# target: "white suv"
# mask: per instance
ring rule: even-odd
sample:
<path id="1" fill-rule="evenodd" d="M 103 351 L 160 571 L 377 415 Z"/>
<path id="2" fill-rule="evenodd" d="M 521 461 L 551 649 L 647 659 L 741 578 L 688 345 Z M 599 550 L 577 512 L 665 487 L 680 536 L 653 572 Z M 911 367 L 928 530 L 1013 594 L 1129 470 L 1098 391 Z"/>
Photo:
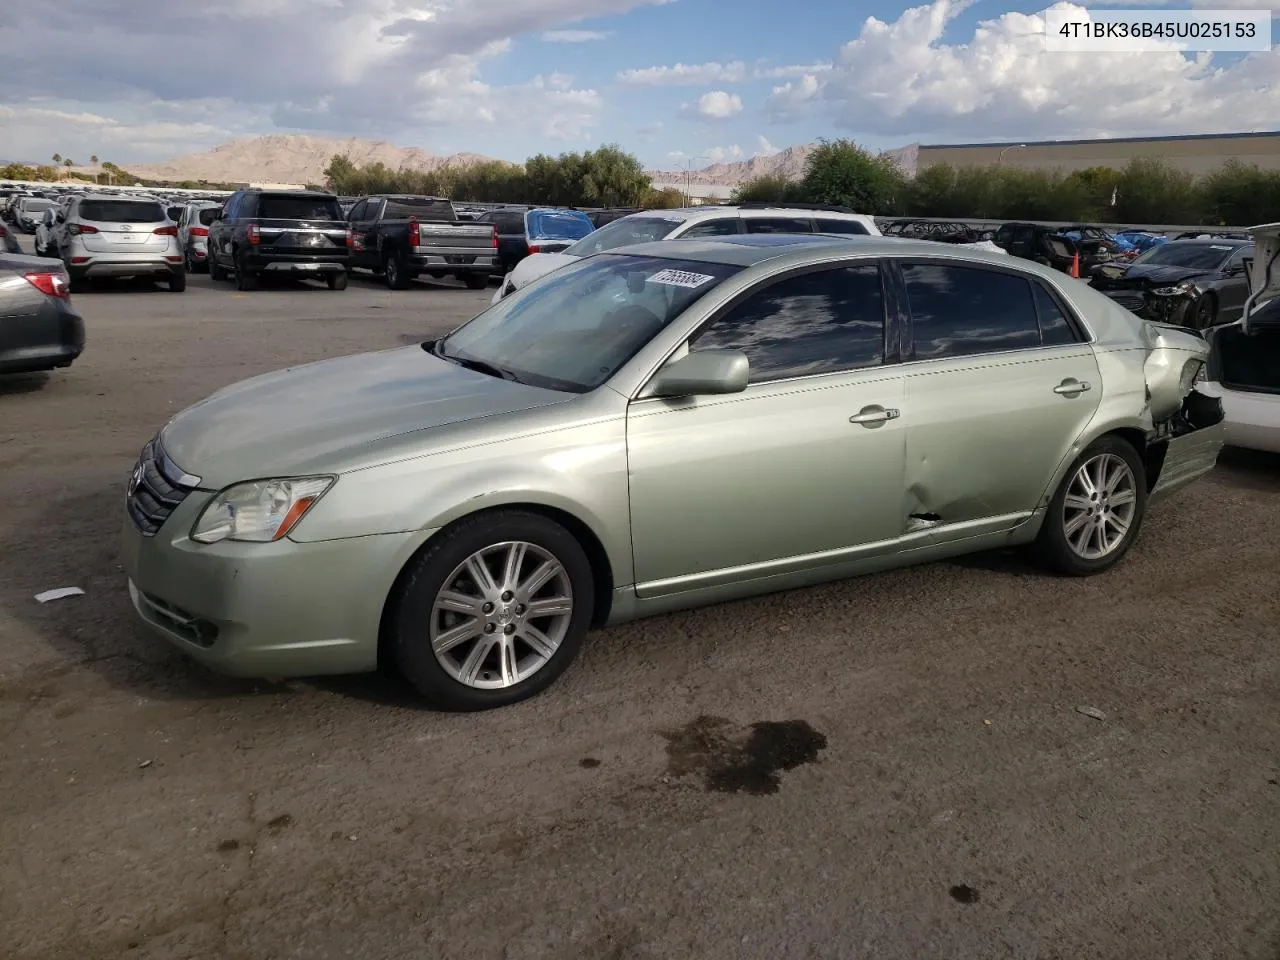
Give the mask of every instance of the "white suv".
<path id="1" fill-rule="evenodd" d="M 719 206 L 647 211 L 630 215 L 607 224 L 558 253 L 533 254 L 523 259 L 506 275 L 492 299 L 493 303 L 560 267 L 584 257 L 627 245 L 667 239 L 689 239 L 741 234 L 815 233 L 881 236 L 881 232 L 871 216 L 851 212 L 845 208 L 821 205 L 749 203 L 736 206 Z"/>
<path id="2" fill-rule="evenodd" d="M 80 289 L 89 278 L 144 277 L 167 283 L 172 292 L 183 292 L 186 286 L 186 277 L 176 224 L 169 220 L 165 210 L 156 200 L 90 195 L 75 198 L 54 233 L 58 252 L 66 267 L 73 290 Z"/>

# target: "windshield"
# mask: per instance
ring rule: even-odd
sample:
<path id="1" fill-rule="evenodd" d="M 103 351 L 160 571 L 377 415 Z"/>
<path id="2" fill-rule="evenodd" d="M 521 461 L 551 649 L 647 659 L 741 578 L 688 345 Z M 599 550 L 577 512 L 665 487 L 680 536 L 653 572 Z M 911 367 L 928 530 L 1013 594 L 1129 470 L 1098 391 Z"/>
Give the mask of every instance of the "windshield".
<path id="1" fill-rule="evenodd" d="M 584 257 L 628 245 L 660 240 L 665 238 L 682 224 L 684 220 L 647 216 L 627 216 L 600 228 L 562 251 L 571 256 Z"/>
<path id="2" fill-rule="evenodd" d="M 566 211 L 532 211 L 527 214 L 528 228 L 527 236 L 532 239 L 578 240 L 593 232 L 595 228 L 588 217 L 582 213 Z"/>
<path id="3" fill-rule="evenodd" d="M 1213 270 L 1219 267 L 1238 247 L 1234 245 L 1203 243 L 1179 243 L 1175 242 L 1152 247 L 1133 261 L 1134 265 L 1142 264 L 1163 265 L 1193 269 Z"/>
<path id="4" fill-rule="evenodd" d="M 164 221 L 166 217 L 164 209 L 156 202 L 139 202 L 123 200 L 83 200 L 78 208 L 77 215 L 86 220 L 102 222 L 147 223 Z"/>
<path id="5" fill-rule="evenodd" d="M 29 198 L 22 202 L 25 210 L 33 212 L 38 212 L 52 208 L 56 206 L 54 202 L 46 199 L 34 198 Z"/>
<path id="6" fill-rule="evenodd" d="M 732 265 L 652 257 L 605 255 L 582 260 L 548 275 L 505 298 L 437 344 L 437 355 L 463 362 L 481 363 L 512 379 L 544 388 L 580 393 L 599 387 L 686 308 L 743 268 Z"/>

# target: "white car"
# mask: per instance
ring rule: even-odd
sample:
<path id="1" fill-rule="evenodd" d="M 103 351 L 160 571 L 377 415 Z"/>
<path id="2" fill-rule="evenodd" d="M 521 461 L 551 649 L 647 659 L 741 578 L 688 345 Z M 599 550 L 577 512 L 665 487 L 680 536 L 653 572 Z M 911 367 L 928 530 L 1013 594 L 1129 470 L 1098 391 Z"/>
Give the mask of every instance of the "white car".
<path id="1" fill-rule="evenodd" d="M 720 206 L 648 211 L 627 216 L 607 224 L 558 253 L 530 255 L 522 260 L 506 275 L 492 299 L 494 304 L 509 294 L 577 259 L 623 246 L 667 239 L 704 238 L 738 234 L 819 233 L 881 236 L 880 232 L 871 216 L 849 212 L 843 208 L 817 205 L 791 205 L 745 204 L 738 206 Z"/>
<path id="2" fill-rule="evenodd" d="M 1280 453 L 1280 222 L 1250 228 L 1256 244 L 1250 275 L 1250 294 L 1242 320 L 1212 328 L 1207 333 L 1213 349 L 1200 391 L 1221 399 L 1225 421 L 1225 439 L 1228 444 L 1245 448 Z"/>

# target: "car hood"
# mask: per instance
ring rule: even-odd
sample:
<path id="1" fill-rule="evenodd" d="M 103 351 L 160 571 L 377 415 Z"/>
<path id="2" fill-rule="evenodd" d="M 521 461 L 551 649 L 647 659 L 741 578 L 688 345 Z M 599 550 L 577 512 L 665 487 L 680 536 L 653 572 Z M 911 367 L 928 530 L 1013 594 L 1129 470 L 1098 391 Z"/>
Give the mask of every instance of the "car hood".
<path id="1" fill-rule="evenodd" d="M 568 264 L 576 262 L 579 258 L 575 256 L 558 253 L 539 254 L 528 255 L 516 265 L 509 278 L 512 289 L 518 289 Z"/>
<path id="2" fill-rule="evenodd" d="M 1194 279 L 1210 276 L 1213 272 L 1201 269 L 1159 264 L 1135 264 L 1123 265 L 1118 264 L 1101 266 L 1094 275 L 1095 285 L 1104 289 L 1109 287 L 1156 286 L 1171 285 Z"/>
<path id="3" fill-rule="evenodd" d="M 231 385 L 179 413 L 162 429 L 161 442 L 167 455 L 186 472 L 201 477 L 203 487 L 216 488 L 245 479 L 336 472 L 358 449 L 389 438 L 469 420 L 496 416 L 566 401 L 574 395 L 515 383 L 468 369 L 436 357 L 417 346 L 338 358 L 281 370 Z"/>

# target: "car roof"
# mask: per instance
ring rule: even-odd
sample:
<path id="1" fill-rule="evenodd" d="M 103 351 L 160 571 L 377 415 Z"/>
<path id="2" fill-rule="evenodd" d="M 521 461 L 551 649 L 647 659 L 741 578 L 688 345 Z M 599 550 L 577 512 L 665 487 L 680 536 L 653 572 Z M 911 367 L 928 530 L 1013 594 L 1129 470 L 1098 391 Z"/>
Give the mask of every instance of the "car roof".
<path id="1" fill-rule="evenodd" d="M 678 260 L 700 261 L 745 267 L 784 258 L 798 266 L 840 255 L 885 256 L 939 256 L 1009 267 L 1011 258 L 1004 252 L 997 254 L 972 248 L 960 248 L 952 244 L 864 235 L 778 234 L 758 234 L 699 239 L 663 240 L 631 245 L 603 252 L 597 256 L 613 255 L 646 256 Z"/>

